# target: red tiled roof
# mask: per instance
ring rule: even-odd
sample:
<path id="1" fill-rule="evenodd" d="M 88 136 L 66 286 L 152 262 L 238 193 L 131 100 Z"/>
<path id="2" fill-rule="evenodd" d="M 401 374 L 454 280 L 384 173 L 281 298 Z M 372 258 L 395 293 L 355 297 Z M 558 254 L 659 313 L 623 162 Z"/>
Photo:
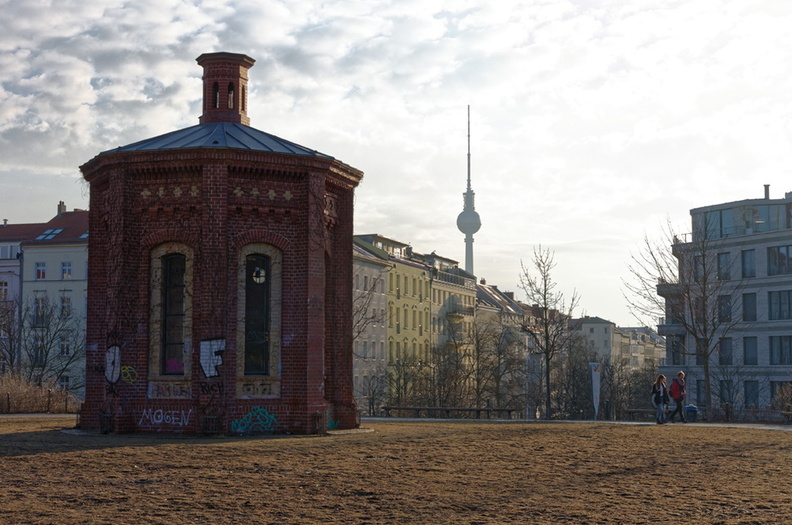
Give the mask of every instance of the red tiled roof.
<path id="1" fill-rule="evenodd" d="M 31 223 L 27 224 L 7 224 L 3 226 L 0 226 L 0 242 L 20 242 L 32 239 L 34 238 L 44 229 L 45 223 Z"/>
<path id="2" fill-rule="evenodd" d="M 23 244 L 27 245 L 54 244 L 87 242 L 88 226 L 88 211 L 82 210 L 75 210 L 70 212 L 65 212 L 58 215 L 45 224 L 39 224 L 35 235 Z"/>

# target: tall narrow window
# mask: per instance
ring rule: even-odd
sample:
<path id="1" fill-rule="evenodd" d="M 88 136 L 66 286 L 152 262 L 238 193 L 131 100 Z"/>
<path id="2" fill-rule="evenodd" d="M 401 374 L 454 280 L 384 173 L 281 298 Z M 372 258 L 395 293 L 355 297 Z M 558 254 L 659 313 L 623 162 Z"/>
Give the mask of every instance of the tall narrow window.
<path id="1" fill-rule="evenodd" d="M 730 255 L 727 251 L 726 253 L 719 253 L 717 257 L 717 264 L 718 280 L 730 280 L 730 270 L 731 264 L 730 259 Z"/>
<path id="2" fill-rule="evenodd" d="M 757 338 L 752 336 L 753 337 L 743 337 L 743 365 L 758 365 Z"/>
<path id="3" fill-rule="evenodd" d="M 42 280 L 46 279 L 46 263 L 42 262 L 36 262 L 35 265 L 36 276 L 36 280 Z"/>
<path id="4" fill-rule="evenodd" d="M 64 295 L 60 297 L 60 318 L 71 318 L 72 314 L 72 305 L 70 296 Z"/>
<path id="5" fill-rule="evenodd" d="M 742 303 L 743 321 L 748 322 L 753 322 L 757 320 L 756 293 L 746 293 L 742 295 Z"/>
<path id="6" fill-rule="evenodd" d="M 228 88 L 228 109 L 233 109 L 234 107 L 234 94 L 235 92 L 233 83 L 229 83 Z"/>
<path id="7" fill-rule="evenodd" d="M 742 269 L 742 278 L 749 278 L 756 277 L 755 254 L 755 250 L 752 249 L 748 250 L 743 250 L 741 255 Z"/>
<path id="8" fill-rule="evenodd" d="M 162 294 L 161 345 L 162 373 L 166 375 L 180 375 L 184 373 L 184 361 L 183 357 L 184 343 L 185 299 L 185 281 L 186 259 L 183 254 L 173 254 L 162 257 L 162 282 L 161 286 Z"/>
<path id="9" fill-rule="evenodd" d="M 214 106 L 215 110 L 220 108 L 220 99 L 219 84 L 214 82 L 213 87 L 213 95 L 212 102 Z"/>
<path id="10" fill-rule="evenodd" d="M 245 375 L 269 375 L 270 321 L 270 258 L 260 254 L 251 254 L 246 256 L 245 305 Z"/>
<path id="11" fill-rule="evenodd" d="M 241 109 L 244 113 L 246 110 L 246 99 L 247 95 L 246 86 L 242 86 L 241 91 L 241 99 L 240 101 Z"/>

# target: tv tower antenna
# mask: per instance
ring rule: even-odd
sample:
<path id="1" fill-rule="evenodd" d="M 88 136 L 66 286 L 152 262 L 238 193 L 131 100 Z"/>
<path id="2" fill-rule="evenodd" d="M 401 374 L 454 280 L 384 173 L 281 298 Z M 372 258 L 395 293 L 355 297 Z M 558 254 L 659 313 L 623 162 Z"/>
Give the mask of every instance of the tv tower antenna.
<path id="1" fill-rule="evenodd" d="M 475 196 L 471 183 L 471 164 L 470 141 L 470 107 L 468 104 L 467 111 L 467 190 L 463 195 L 464 201 L 463 210 L 459 215 L 457 219 L 457 225 L 459 230 L 465 234 L 465 271 L 474 276 L 473 245 L 473 234 L 477 232 L 481 226 L 481 221 L 479 215 L 475 210 L 474 200 Z"/>

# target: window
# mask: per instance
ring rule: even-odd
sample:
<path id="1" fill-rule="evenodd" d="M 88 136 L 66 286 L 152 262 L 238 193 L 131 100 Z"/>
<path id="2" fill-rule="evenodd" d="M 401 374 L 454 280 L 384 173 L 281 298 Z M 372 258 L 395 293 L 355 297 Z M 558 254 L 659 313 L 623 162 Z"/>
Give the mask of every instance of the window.
<path id="1" fill-rule="evenodd" d="M 743 337 L 743 365 L 758 365 L 757 341 L 757 337 Z"/>
<path id="2" fill-rule="evenodd" d="M 65 376 L 63 375 L 58 378 L 58 384 L 61 390 L 68 390 L 69 388 L 69 376 Z"/>
<path id="3" fill-rule="evenodd" d="M 727 251 L 727 253 L 719 253 L 717 257 L 717 274 L 719 280 L 730 280 L 730 255 Z"/>
<path id="4" fill-rule="evenodd" d="M 786 389 L 791 383 L 788 381 L 770 381 L 770 391 L 771 403 L 782 393 L 782 389 Z"/>
<path id="5" fill-rule="evenodd" d="M 363 280 L 363 290 L 367 292 L 369 292 L 369 283 L 368 276 L 366 275 L 364 275 Z"/>
<path id="6" fill-rule="evenodd" d="M 33 362 L 33 367 L 40 368 L 44 366 L 46 354 L 44 341 L 41 336 L 36 336 L 34 341 Z"/>
<path id="7" fill-rule="evenodd" d="M 719 366 L 731 366 L 733 363 L 732 340 L 731 338 L 721 338 L 718 343 L 718 348 Z"/>
<path id="8" fill-rule="evenodd" d="M 228 88 L 228 109 L 233 109 L 234 107 L 234 87 L 233 83 L 229 83 Z"/>
<path id="9" fill-rule="evenodd" d="M 71 354 L 70 341 L 68 337 L 65 336 L 60 338 L 59 345 L 59 355 L 62 357 L 66 357 Z"/>
<path id="10" fill-rule="evenodd" d="M 51 240 L 56 236 L 64 230 L 61 228 L 59 229 L 47 229 L 34 240 Z"/>
<path id="11" fill-rule="evenodd" d="M 790 302 L 792 299 L 792 292 L 788 291 L 772 291 L 768 293 L 769 320 L 792 319 L 792 308 L 790 308 Z"/>
<path id="12" fill-rule="evenodd" d="M 705 381 L 701 379 L 696 381 L 696 400 L 699 407 L 707 405 L 706 390 L 705 385 Z"/>
<path id="13" fill-rule="evenodd" d="M 180 380 L 190 375 L 190 367 L 184 367 L 185 360 L 190 358 L 189 353 L 185 351 L 185 343 L 192 338 L 191 314 L 192 296 L 192 250 L 186 245 L 171 242 L 162 244 L 153 248 L 150 253 L 150 265 L 149 300 L 150 304 L 149 325 L 149 379 L 156 380 L 169 378 Z"/>
<path id="14" fill-rule="evenodd" d="M 245 375 L 269 375 L 270 325 L 270 284 L 271 262 L 269 257 L 261 254 L 251 254 L 246 256 L 245 304 Z M 364 354 L 367 345 L 364 341 Z M 356 274 L 356 288 L 358 283 Z"/>
<path id="15" fill-rule="evenodd" d="M 70 318 L 72 315 L 72 305 L 70 296 L 64 296 L 66 295 L 60 297 L 60 318 Z"/>
<path id="16" fill-rule="evenodd" d="M 757 320 L 756 301 L 756 293 L 747 293 L 742 295 L 742 313 L 744 322 L 752 322 Z"/>
<path id="17" fill-rule="evenodd" d="M 46 263 L 42 262 L 39 262 L 35 263 L 35 270 L 36 280 L 42 280 L 46 279 Z"/>
<path id="18" fill-rule="evenodd" d="M 718 322 L 731 322 L 731 297 L 726 295 L 722 295 L 718 297 Z"/>
<path id="19" fill-rule="evenodd" d="M 682 366 L 685 364 L 684 357 L 684 349 L 685 335 L 675 335 L 670 338 L 671 355 L 672 365 Z"/>
<path id="20" fill-rule="evenodd" d="M 789 260 L 792 255 L 792 246 L 777 246 L 768 248 L 768 276 L 779 275 L 792 273 L 792 264 L 790 264 Z"/>
<path id="21" fill-rule="evenodd" d="M 770 365 L 792 365 L 792 336 L 770 336 Z"/>
<path id="22" fill-rule="evenodd" d="M 8 298 L 8 282 L 6 281 L 0 281 L 0 300 L 7 300 Z"/>
<path id="23" fill-rule="evenodd" d="M 742 270 L 742 278 L 751 278 L 756 277 L 755 256 L 755 250 L 751 249 L 752 250 L 743 250 L 741 254 Z"/>
<path id="24" fill-rule="evenodd" d="M 163 256 L 161 260 L 162 268 L 162 276 L 161 291 L 162 295 L 161 342 L 162 351 L 161 356 L 161 365 L 162 373 L 166 375 L 171 374 L 180 375 L 184 373 L 184 333 L 186 286 L 186 258 L 183 254 L 177 253 Z"/>
<path id="25" fill-rule="evenodd" d="M 704 339 L 698 339 L 697 341 L 695 357 L 696 357 L 696 366 L 703 366 L 705 357 L 708 353 L 708 348 Z"/>
<path id="26" fill-rule="evenodd" d="M 47 318 L 47 313 L 49 302 L 46 296 L 37 296 L 34 300 L 33 323 L 34 327 L 41 327 L 45 325 Z"/>
<path id="27" fill-rule="evenodd" d="M 238 331 L 240 335 L 239 354 L 245 358 L 240 361 L 236 372 L 245 376 L 260 376 L 255 380 L 265 386 L 264 390 L 258 397 L 270 397 L 279 395 L 280 385 L 278 377 L 280 368 L 280 335 L 282 254 L 276 247 L 262 243 L 245 245 L 240 251 L 239 262 L 239 292 Z M 270 379 L 261 379 L 265 375 Z M 240 382 L 237 387 L 242 388 Z"/>
<path id="28" fill-rule="evenodd" d="M 758 405 L 759 389 L 759 382 L 755 380 L 745 380 L 744 383 L 744 404 L 747 406 L 754 406 Z"/>
<path id="29" fill-rule="evenodd" d="M 719 398 L 722 403 L 734 403 L 733 381 L 731 380 L 719 380 Z"/>
<path id="30" fill-rule="evenodd" d="M 694 258 L 694 278 L 695 282 L 702 282 L 705 277 L 705 264 L 704 257 L 697 254 Z"/>
<path id="31" fill-rule="evenodd" d="M 68 280 L 72 279 L 72 262 L 61 262 L 61 280 Z"/>

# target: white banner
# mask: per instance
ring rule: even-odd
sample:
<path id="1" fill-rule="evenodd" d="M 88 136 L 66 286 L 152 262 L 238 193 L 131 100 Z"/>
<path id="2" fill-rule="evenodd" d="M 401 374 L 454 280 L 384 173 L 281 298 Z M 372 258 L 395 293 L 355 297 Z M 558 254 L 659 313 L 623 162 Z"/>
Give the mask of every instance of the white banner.
<path id="1" fill-rule="evenodd" d="M 592 379 L 592 386 L 593 402 L 595 414 L 595 421 L 598 416 L 598 412 L 600 401 L 600 371 L 601 365 L 598 363 L 589 363 Z"/>

